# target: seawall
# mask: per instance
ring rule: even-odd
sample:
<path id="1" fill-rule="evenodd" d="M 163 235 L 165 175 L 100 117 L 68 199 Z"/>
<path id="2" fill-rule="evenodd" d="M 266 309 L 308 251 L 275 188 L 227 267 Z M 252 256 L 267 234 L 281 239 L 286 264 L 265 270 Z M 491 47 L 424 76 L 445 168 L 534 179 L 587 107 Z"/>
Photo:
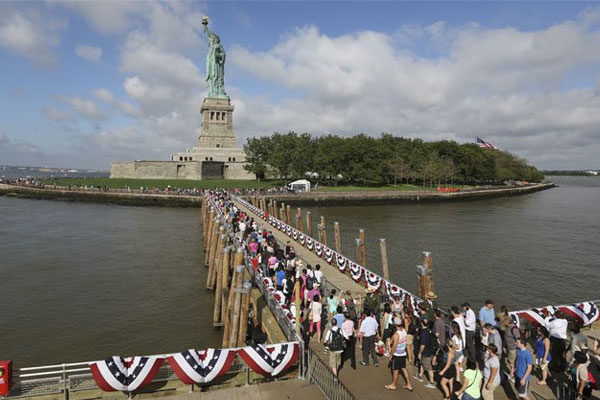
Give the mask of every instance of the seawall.
<path id="1" fill-rule="evenodd" d="M 480 189 L 450 193 L 431 191 L 363 191 L 315 192 L 295 194 L 268 194 L 263 196 L 267 201 L 271 199 L 291 205 L 354 205 L 377 204 L 399 204 L 425 202 L 465 201 L 507 196 L 520 195 L 548 189 L 554 187 L 556 183 L 530 184 L 532 185 Z M 31 187 L 0 184 L 0 195 L 13 197 L 56 200 L 75 202 L 84 202 L 107 203 L 134 206 L 196 207 L 202 207 L 202 197 L 186 195 L 126 192 L 121 191 L 71 190 L 64 188 L 48 186 L 44 189 Z"/>
<path id="2" fill-rule="evenodd" d="M 295 194 L 277 194 L 262 196 L 267 200 L 275 200 L 286 204 L 310 206 L 321 205 L 354 205 L 401 204 L 425 202 L 470 201 L 483 199 L 527 194 L 556 187 L 556 183 L 551 183 L 532 184 L 524 186 L 516 186 L 480 189 L 456 192 L 418 191 L 351 191 L 329 192 L 315 192 Z"/>

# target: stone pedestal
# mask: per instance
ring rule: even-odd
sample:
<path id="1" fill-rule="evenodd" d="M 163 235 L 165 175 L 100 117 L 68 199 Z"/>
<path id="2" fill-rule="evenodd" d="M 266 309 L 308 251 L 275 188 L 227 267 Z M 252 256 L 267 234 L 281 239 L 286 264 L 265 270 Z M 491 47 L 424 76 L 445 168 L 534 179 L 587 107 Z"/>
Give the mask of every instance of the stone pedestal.
<path id="1" fill-rule="evenodd" d="M 232 117 L 234 108 L 230 103 L 230 99 L 210 98 L 205 98 L 200 110 L 202 119 L 201 126 L 198 137 L 197 147 L 202 149 L 213 148 L 236 148 L 236 141 L 233 129 Z"/>

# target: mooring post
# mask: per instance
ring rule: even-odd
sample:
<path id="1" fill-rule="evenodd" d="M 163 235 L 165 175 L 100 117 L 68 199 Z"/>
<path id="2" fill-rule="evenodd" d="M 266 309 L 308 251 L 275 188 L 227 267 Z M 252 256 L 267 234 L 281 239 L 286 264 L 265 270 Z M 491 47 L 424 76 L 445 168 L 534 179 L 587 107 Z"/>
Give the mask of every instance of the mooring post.
<path id="1" fill-rule="evenodd" d="M 286 206 L 284 202 L 281 203 L 280 212 L 280 218 L 279 218 L 282 222 L 286 223 L 287 219 L 286 212 Z"/>
<path id="2" fill-rule="evenodd" d="M 237 270 L 234 268 L 232 272 L 232 276 L 231 283 L 229 289 L 227 293 L 227 306 L 225 315 L 224 320 L 225 323 L 223 336 L 222 347 L 225 348 L 229 347 L 230 343 L 229 342 L 231 327 L 231 322 L 233 310 L 234 301 L 235 297 L 235 285 L 237 281 Z M 233 265 L 241 265 L 243 262 L 243 249 L 240 245 L 236 251 L 234 257 Z M 243 274 L 243 270 L 241 273 Z"/>
<path id="3" fill-rule="evenodd" d="M 230 331 L 229 334 L 229 344 L 232 346 L 236 344 L 239 331 L 240 312 L 241 306 L 242 286 L 244 266 L 243 265 L 239 265 L 235 267 L 236 273 L 236 279 L 234 289 L 234 296 L 235 296 L 232 314 Z"/>
<path id="4" fill-rule="evenodd" d="M 214 218 L 212 232 L 209 246 L 208 250 L 206 254 L 206 265 L 209 269 L 209 273 L 210 272 L 212 261 L 214 258 L 215 253 L 218 242 L 219 228 L 219 217 L 217 216 Z"/>
<path id="5" fill-rule="evenodd" d="M 290 226 L 292 226 L 292 219 L 291 206 L 288 204 L 286 208 L 287 224 Z"/>
<path id="6" fill-rule="evenodd" d="M 277 202 L 276 200 L 273 200 L 273 214 L 275 218 L 280 219 L 279 216 L 279 211 L 278 207 Z"/>
<path id="7" fill-rule="evenodd" d="M 207 289 L 213 290 L 215 286 L 216 281 L 216 277 L 219 264 L 222 254 L 222 250 L 224 247 L 225 237 L 225 228 L 222 224 L 219 229 L 219 233 L 217 241 L 217 244 L 213 258 L 209 262 L 209 272 L 207 282 Z"/>
<path id="8" fill-rule="evenodd" d="M 340 229 L 338 220 L 337 222 L 336 220 L 334 223 L 334 235 L 336 251 L 338 254 L 342 254 L 341 241 Z"/>
<path id="9" fill-rule="evenodd" d="M 228 270 L 228 264 L 230 255 L 230 251 L 229 247 L 224 247 L 222 251 L 221 259 L 221 263 L 217 267 L 216 282 L 215 297 L 213 315 L 213 326 L 222 326 L 222 313 L 221 315 L 222 307 L 222 299 L 223 295 L 222 291 L 223 285 L 223 278 L 226 264 Z"/>
<path id="10" fill-rule="evenodd" d="M 355 257 L 356 263 L 359 263 L 360 265 L 361 255 L 361 243 L 359 238 L 358 238 L 356 239 L 355 240 Z"/>
<path id="11" fill-rule="evenodd" d="M 380 248 L 382 267 L 383 275 L 384 279 L 389 281 L 390 278 L 389 265 L 387 250 L 386 239 L 382 238 L 380 239 L 379 240 L 380 244 Z"/>
<path id="12" fill-rule="evenodd" d="M 427 277 L 425 289 L 425 294 L 429 292 L 435 293 L 433 273 L 432 257 L 432 253 L 428 251 L 422 251 L 422 264 L 425 270 Z"/>
<path id="13" fill-rule="evenodd" d="M 306 213 L 306 230 L 305 234 L 309 236 L 309 237 L 313 237 L 313 233 L 312 218 L 311 213 L 312 212 L 308 211 Z"/>
<path id="14" fill-rule="evenodd" d="M 248 323 L 249 311 L 250 295 L 252 284 L 248 281 L 244 281 L 242 288 L 243 292 L 242 293 L 241 306 L 239 328 L 239 333 L 237 343 L 237 347 L 242 347 L 246 345 L 246 336 Z"/>
<path id="15" fill-rule="evenodd" d="M 303 233 L 304 229 L 303 228 L 302 209 L 301 208 L 297 208 L 296 217 L 296 229 L 301 233 Z"/>
<path id="16" fill-rule="evenodd" d="M 300 334 L 301 322 L 300 320 L 301 306 L 300 292 L 301 288 L 300 284 L 300 280 L 296 280 L 294 287 L 295 305 L 295 319 L 296 323 L 295 328 L 297 334 Z"/>
<path id="17" fill-rule="evenodd" d="M 360 230 L 359 228 L 359 238 L 361 246 L 360 255 L 361 264 L 362 266 L 366 266 L 366 253 L 365 234 L 365 230 L 361 228 Z"/>
<path id="18" fill-rule="evenodd" d="M 215 217 L 215 211 L 211 208 L 209 215 L 209 217 L 207 221 L 207 227 L 205 233 L 204 241 L 205 259 L 205 265 L 207 265 L 208 257 L 208 251 L 210 244 L 210 240 L 212 235 L 213 225 Z"/>
<path id="19" fill-rule="evenodd" d="M 325 218 L 324 216 L 320 216 L 320 220 L 321 232 L 322 237 L 320 241 L 325 245 L 327 245 L 327 240 L 326 229 Z"/>

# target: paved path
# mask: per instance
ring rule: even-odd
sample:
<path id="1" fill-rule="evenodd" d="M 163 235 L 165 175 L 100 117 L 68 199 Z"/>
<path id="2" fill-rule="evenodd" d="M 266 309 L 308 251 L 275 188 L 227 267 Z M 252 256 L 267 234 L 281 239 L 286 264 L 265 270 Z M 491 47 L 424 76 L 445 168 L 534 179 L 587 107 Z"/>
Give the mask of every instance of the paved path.
<path id="1" fill-rule="evenodd" d="M 166 400 L 255 400 L 317 400 L 326 399 L 316 386 L 308 383 L 306 380 L 294 379 L 293 380 L 272 382 L 261 384 L 257 384 L 241 387 L 214 390 L 203 392 L 196 392 L 165 397 Z"/>

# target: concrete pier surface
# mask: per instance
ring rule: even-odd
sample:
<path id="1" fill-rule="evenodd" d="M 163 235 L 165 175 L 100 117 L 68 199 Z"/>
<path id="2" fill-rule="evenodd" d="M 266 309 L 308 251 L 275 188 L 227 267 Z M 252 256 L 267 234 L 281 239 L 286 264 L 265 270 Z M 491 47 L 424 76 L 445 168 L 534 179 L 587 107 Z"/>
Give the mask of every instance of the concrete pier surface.
<path id="1" fill-rule="evenodd" d="M 281 381 L 259 384 L 255 384 L 248 386 L 214 390 L 203 392 L 196 392 L 165 397 L 166 400 L 220 400 L 224 399 L 231 400 L 311 400 L 321 400 L 326 398 L 315 385 L 310 384 L 307 380 L 293 379 L 294 380 Z"/>

